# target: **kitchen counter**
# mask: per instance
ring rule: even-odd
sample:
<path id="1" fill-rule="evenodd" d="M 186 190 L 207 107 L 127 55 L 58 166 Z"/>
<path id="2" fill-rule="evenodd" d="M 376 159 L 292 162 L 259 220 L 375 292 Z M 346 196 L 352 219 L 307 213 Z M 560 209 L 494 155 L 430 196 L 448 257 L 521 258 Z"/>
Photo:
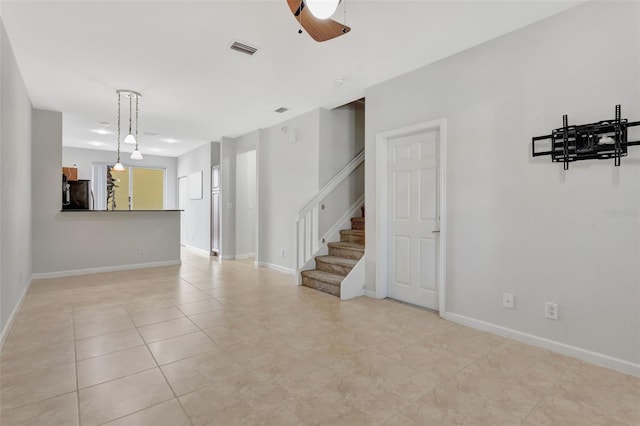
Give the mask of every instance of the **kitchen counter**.
<path id="1" fill-rule="evenodd" d="M 155 210 L 99 210 L 77 209 L 62 209 L 61 212 L 103 212 L 113 213 L 126 212 L 180 212 L 184 210 L 173 209 Z"/>

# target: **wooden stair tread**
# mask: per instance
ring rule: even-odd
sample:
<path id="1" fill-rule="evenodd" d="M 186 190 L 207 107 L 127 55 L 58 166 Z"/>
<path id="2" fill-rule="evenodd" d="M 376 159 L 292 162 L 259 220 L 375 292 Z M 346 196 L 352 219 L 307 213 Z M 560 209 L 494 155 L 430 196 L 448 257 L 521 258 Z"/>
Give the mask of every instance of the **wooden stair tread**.
<path id="1" fill-rule="evenodd" d="M 307 287 L 336 296 L 340 297 L 341 285 L 343 280 L 356 265 L 360 259 L 364 256 L 365 244 L 364 217 L 351 218 L 351 229 L 340 230 L 340 242 L 331 242 L 327 244 L 329 255 L 315 256 L 316 269 L 301 272 L 301 285 Z"/>
<path id="2" fill-rule="evenodd" d="M 339 287 L 341 283 L 344 278 L 344 276 L 318 270 L 309 270 L 301 272 L 303 277 L 311 278 L 321 282 L 337 286 Z"/>
<path id="3" fill-rule="evenodd" d="M 343 266 L 353 267 L 357 264 L 358 260 L 334 256 L 325 255 L 323 256 L 317 256 L 315 261 L 320 261 L 333 264 L 337 264 Z"/>
<path id="4" fill-rule="evenodd" d="M 326 244 L 331 248 L 350 250 L 364 252 L 365 246 L 363 245 L 350 243 L 342 242 L 333 242 Z"/>
<path id="5" fill-rule="evenodd" d="M 344 229 L 346 230 L 340 230 L 341 235 L 342 234 L 345 234 L 359 236 L 363 236 L 365 235 L 365 231 L 364 230 L 348 229 Z"/>

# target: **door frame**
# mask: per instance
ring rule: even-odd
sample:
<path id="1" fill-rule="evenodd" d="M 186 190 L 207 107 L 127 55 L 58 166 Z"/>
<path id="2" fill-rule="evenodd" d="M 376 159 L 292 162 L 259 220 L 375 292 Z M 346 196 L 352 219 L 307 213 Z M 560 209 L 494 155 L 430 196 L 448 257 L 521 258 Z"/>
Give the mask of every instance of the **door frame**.
<path id="1" fill-rule="evenodd" d="M 376 225 L 375 229 L 376 243 L 376 274 L 375 297 L 381 299 L 388 296 L 388 255 L 387 257 L 389 220 L 388 209 L 388 160 L 388 147 L 390 139 L 422 133 L 432 130 L 439 130 L 439 151 L 438 166 L 440 231 L 438 249 L 438 310 L 441 317 L 445 315 L 446 239 L 447 235 L 446 196 L 446 182 L 447 126 L 446 118 L 442 118 L 409 126 L 394 129 L 376 134 Z"/>
<path id="2" fill-rule="evenodd" d="M 222 216 L 221 193 L 221 179 L 220 164 L 211 165 L 210 200 L 210 251 L 210 256 L 217 256 L 219 261 L 221 258 L 221 235 L 222 221 L 221 214 Z M 214 193 L 218 194 L 219 211 L 218 212 L 218 246 L 217 251 L 214 251 L 213 243 L 214 239 L 214 212 L 213 205 Z M 214 187 L 214 170 L 217 169 L 218 179 L 218 185 Z"/>

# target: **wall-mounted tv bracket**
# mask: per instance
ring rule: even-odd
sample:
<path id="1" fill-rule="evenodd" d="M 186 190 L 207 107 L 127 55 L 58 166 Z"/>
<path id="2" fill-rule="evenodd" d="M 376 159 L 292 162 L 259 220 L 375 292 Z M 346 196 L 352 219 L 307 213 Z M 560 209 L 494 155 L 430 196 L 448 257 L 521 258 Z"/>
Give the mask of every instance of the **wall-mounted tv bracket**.
<path id="1" fill-rule="evenodd" d="M 532 137 L 532 157 L 551 155 L 553 162 L 563 162 L 564 170 L 568 170 L 570 162 L 591 159 L 614 159 L 614 166 L 620 166 L 621 157 L 627 156 L 628 147 L 640 145 L 640 141 L 627 141 L 627 127 L 640 126 L 640 121 L 630 122 L 626 119 L 621 119 L 621 105 L 615 105 L 615 119 L 580 125 L 568 125 L 568 116 L 563 114 L 563 127 L 553 130 L 551 135 Z"/>

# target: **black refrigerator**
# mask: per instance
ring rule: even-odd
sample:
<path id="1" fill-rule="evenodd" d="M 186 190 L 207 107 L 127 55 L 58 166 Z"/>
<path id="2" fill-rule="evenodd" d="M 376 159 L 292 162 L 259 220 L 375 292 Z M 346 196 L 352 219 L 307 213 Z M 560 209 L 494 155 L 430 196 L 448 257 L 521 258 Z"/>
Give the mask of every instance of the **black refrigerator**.
<path id="1" fill-rule="evenodd" d="M 90 184 L 90 180 L 79 180 L 75 181 L 67 181 L 68 188 L 66 193 L 63 191 L 63 210 L 89 210 L 91 207 L 91 199 L 92 197 Z"/>

